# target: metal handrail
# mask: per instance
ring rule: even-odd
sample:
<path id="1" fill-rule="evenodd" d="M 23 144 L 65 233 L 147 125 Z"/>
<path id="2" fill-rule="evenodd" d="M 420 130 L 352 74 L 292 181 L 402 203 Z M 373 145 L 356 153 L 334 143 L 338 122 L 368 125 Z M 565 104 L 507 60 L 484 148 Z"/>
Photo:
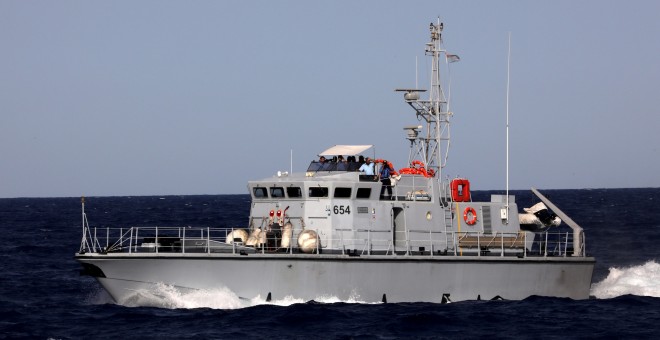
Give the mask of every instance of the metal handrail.
<path id="1" fill-rule="evenodd" d="M 571 249 L 585 249 L 585 237 L 579 239 L 580 245 L 574 245 L 571 233 L 548 232 L 537 234 L 534 240 L 529 240 L 526 232 L 508 233 L 498 232 L 486 235 L 480 232 L 451 232 L 409 229 L 405 231 L 405 239 L 395 244 L 392 230 L 354 229 L 334 229 L 333 238 L 324 239 L 317 230 L 316 254 L 320 254 L 322 250 L 346 255 L 346 249 L 360 249 L 360 255 L 389 254 L 425 255 L 432 256 L 452 254 L 456 256 L 482 256 L 487 255 L 514 256 L 570 256 Z M 269 245 L 277 244 L 277 240 L 269 239 L 255 247 L 236 244 L 232 241 L 226 243 L 226 236 L 237 228 L 183 227 L 141 227 L 119 228 L 102 227 L 86 230 L 82 235 L 87 238 L 82 243 L 81 253 L 101 253 L 124 252 L 129 254 L 150 252 L 159 253 L 203 253 L 227 252 L 237 254 L 247 251 L 263 254 L 277 251 L 292 254 L 298 248 L 294 237 L 287 248 L 272 249 Z M 355 232 L 366 233 L 366 236 L 359 237 Z M 189 236 L 199 232 L 197 237 Z M 351 234 L 348 238 L 346 232 Z"/>

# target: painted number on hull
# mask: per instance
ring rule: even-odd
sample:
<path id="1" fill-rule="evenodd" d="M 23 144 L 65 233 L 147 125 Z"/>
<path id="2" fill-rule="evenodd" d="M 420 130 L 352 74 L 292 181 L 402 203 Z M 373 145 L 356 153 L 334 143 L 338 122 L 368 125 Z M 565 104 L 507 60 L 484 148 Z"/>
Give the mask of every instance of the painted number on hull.
<path id="1" fill-rule="evenodd" d="M 335 205 L 333 208 L 334 215 L 335 214 L 350 214 L 350 206 L 339 205 Z"/>

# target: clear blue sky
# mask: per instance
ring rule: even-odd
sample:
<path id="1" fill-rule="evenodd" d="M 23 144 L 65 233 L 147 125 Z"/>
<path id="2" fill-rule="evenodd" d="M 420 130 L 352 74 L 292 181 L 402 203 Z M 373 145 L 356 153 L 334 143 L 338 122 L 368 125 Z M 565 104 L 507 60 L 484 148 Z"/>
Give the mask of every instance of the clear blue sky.
<path id="1" fill-rule="evenodd" d="M 301 171 L 322 150 L 335 144 L 375 144 L 377 155 L 403 168 L 409 148 L 401 127 L 416 123 L 415 117 L 394 88 L 415 86 L 415 57 L 419 57 L 420 87 L 428 88 L 422 47 L 429 40 L 428 25 L 439 16 L 445 24 L 444 46 L 462 59 L 452 66 L 452 147 L 446 175 L 469 177 L 474 189 L 504 189 L 505 179 L 505 112 L 507 33 L 512 35 L 511 82 L 511 188 L 660 187 L 660 121 L 658 95 L 660 80 L 660 1 L 128 1 L 1 1 L 0 9 L 0 197 L 201 194 L 246 193 L 246 182 L 289 169 L 290 149 L 293 153 L 294 171 Z"/>

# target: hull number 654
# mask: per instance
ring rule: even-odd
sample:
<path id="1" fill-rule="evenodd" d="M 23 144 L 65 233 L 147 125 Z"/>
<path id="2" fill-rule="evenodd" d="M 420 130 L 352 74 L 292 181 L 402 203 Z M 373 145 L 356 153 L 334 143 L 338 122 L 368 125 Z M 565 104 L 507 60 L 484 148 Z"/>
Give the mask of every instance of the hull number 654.
<path id="1" fill-rule="evenodd" d="M 335 205 L 333 208 L 333 213 L 336 214 L 350 214 L 350 206 L 339 205 Z"/>

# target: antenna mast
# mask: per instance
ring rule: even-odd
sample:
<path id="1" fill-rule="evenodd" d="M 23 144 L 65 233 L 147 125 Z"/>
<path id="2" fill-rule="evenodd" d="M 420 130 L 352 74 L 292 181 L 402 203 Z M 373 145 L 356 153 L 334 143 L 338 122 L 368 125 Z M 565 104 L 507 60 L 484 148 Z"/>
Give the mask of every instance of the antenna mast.
<path id="1" fill-rule="evenodd" d="M 441 55 L 445 53 L 445 59 L 450 58 L 442 48 L 442 38 L 441 34 L 444 26 L 438 18 L 437 23 L 431 23 L 429 27 L 431 35 L 431 41 L 425 45 L 425 56 L 431 56 L 432 62 L 432 69 L 429 96 L 429 100 L 419 100 L 419 93 L 427 91 L 422 89 L 397 89 L 396 91 L 405 92 L 404 98 L 409 105 L 416 111 L 416 115 L 419 121 L 423 121 L 425 125 L 405 127 L 408 132 L 408 138 L 411 143 L 411 149 L 409 157 L 409 165 L 414 160 L 421 160 L 426 166 L 427 172 L 433 170 L 438 179 L 442 178 L 442 169 L 446 164 L 450 141 L 450 124 L 449 119 L 452 114 L 447 108 L 447 100 L 441 84 L 440 69 Z M 457 59 L 452 61 L 458 61 L 458 56 L 451 56 Z"/>
<path id="2" fill-rule="evenodd" d="M 510 77 L 510 67 L 511 45 L 511 34 L 509 31 L 508 38 L 508 44 L 507 67 L 507 76 L 506 99 L 506 205 L 505 210 L 503 210 L 501 214 L 501 218 L 508 224 L 509 194 L 509 99 Z"/>

